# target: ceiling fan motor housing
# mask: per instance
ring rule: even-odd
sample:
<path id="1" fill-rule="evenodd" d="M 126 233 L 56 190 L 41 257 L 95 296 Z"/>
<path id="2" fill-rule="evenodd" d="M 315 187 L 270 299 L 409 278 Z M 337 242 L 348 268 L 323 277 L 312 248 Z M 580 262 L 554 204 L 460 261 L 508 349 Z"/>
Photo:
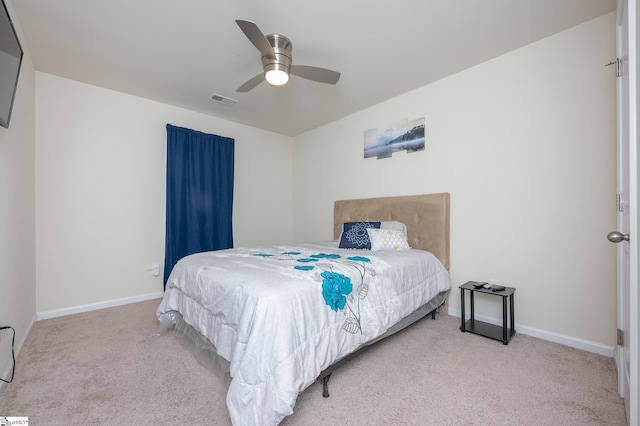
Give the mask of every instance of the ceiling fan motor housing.
<path id="1" fill-rule="evenodd" d="M 268 40 L 274 51 L 274 58 L 269 58 L 265 56 L 261 57 L 264 73 L 273 70 L 280 70 L 289 74 L 292 61 L 292 44 L 290 40 L 284 36 L 276 34 L 271 34 L 266 36 L 267 41 Z"/>

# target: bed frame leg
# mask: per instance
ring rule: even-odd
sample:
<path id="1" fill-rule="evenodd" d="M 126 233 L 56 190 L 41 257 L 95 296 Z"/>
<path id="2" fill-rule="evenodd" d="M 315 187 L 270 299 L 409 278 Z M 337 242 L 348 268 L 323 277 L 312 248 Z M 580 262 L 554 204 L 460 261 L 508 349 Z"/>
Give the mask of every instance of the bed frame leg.
<path id="1" fill-rule="evenodd" d="M 439 314 L 440 309 L 439 305 L 436 309 L 431 312 L 432 321 L 433 320 L 437 319 L 436 318 L 436 314 Z"/>
<path id="2" fill-rule="evenodd" d="M 322 396 L 325 398 L 327 398 L 331 395 L 329 395 L 328 386 L 328 382 L 331 376 L 331 374 L 328 375 L 322 378 L 323 388 L 323 392 Z"/>

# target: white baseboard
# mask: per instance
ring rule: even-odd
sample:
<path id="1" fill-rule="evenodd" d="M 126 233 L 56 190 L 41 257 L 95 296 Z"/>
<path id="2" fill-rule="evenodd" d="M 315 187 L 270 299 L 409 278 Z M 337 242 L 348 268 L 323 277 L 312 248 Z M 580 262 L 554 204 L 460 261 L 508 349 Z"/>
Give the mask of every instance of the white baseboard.
<path id="1" fill-rule="evenodd" d="M 545 340 L 609 357 L 614 357 L 614 347 L 574 337 L 529 327 L 515 323 L 516 333 L 524 334 Z M 95 310 L 112 307 L 154 299 L 163 297 L 163 292 L 143 295 L 72 307 L 36 313 L 36 320 L 42 320 Z M 500 321 L 480 315 L 475 315 L 478 320 L 497 325 L 501 325 Z M 454 309 L 449 307 L 448 314 L 460 318 L 460 310 Z"/>
<path id="2" fill-rule="evenodd" d="M 163 297 L 163 292 L 154 293 L 125 298 L 117 299 L 89 304 L 36 313 L 36 319 L 41 320 L 64 316 L 79 313 L 128 304 L 150 300 Z"/>
<path id="3" fill-rule="evenodd" d="M 614 347 L 574 337 L 529 327 L 516 323 L 515 326 L 516 334 L 523 334 L 560 344 L 609 357 L 614 357 Z M 502 326 L 501 320 L 497 320 L 476 314 L 475 318 L 481 321 Z M 448 314 L 460 318 L 461 314 L 460 310 L 449 307 Z"/>

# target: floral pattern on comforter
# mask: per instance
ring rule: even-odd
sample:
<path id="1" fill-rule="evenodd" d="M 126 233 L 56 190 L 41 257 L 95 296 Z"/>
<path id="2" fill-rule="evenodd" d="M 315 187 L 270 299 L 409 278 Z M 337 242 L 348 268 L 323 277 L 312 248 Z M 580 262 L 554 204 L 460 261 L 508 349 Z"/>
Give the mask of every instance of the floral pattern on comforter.
<path id="1" fill-rule="evenodd" d="M 289 261 L 297 263 L 307 263 L 318 262 L 313 265 L 304 265 L 294 264 L 289 266 L 298 271 L 313 271 L 315 272 L 302 275 L 317 282 L 321 282 L 322 295 L 326 304 L 334 311 L 338 312 L 346 308 L 346 317 L 343 327 L 345 331 L 352 333 L 362 332 L 362 326 L 360 320 L 360 304 L 367 296 L 370 282 L 377 274 L 374 264 L 381 268 L 390 267 L 385 262 L 377 260 L 372 261 L 368 256 L 344 256 L 340 254 L 322 252 L 310 254 L 299 251 L 286 251 L 279 254 L 275 249 L 274 252 L 260 252 L 253 255 L 280 261 Z M 352 272 L 357 288 L 353 293 L 354 283 L 348 273 Z M 350 271 L 338 272 L 347 268 Z M 283 270 L 284 275 L 288 272 Z"/>

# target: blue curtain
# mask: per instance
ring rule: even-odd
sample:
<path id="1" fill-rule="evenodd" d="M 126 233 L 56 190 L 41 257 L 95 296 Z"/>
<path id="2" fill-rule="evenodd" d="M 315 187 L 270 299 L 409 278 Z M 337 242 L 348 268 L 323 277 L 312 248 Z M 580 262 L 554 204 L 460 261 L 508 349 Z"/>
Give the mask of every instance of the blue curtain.
<path id="1" fill-rule="evenodd" d="M 233 247 L 232 224 L 233 191 L 234 181 L 234 139 L 200 132 L 167 124 L 166 227 L 164 274 L 165 287 L 172 268 L 182 257 L 199 252 L 224 249 Z"/>

